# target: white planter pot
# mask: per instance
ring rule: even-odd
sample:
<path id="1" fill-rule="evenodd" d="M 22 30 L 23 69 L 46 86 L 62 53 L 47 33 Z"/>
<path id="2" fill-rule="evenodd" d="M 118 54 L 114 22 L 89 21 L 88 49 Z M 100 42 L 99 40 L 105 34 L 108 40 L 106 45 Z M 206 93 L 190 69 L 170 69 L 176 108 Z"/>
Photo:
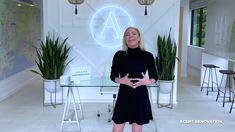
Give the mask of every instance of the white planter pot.
<path id="1" fill-rule="evenodd" d="M 174 80 L 170 81 L 160 80 L 158 80 L 159 86 L 159 91 L 160 93 L 169 94 L 173 89 Z"/>
<path id="2" fill-rule="evenodd" d="M 164 107 L 171 108 L 172 110 L 173 106 L 173 92 L 174 84 L 174 80 L 171 81 L 159 80 L 158 79 L 159 87 L 157 95 L 157 99 L 158 97 L 157 102 L 158 108 Z M 161 95 L 163 97 L 168 97 L 165 99 L 168 99 L 168 101 L 160 101 L 160 97 L 162 100 L 164 99 L 159 96 Z"/>
<path id="3" fill-rule="evenodd" d="M 59 79 L 53 80 L 48 80 L 44 79 L 43 81 L 44 85 L 44 89 L 48 92 L 52 93 L 59 92 L 61 89 Z"/>

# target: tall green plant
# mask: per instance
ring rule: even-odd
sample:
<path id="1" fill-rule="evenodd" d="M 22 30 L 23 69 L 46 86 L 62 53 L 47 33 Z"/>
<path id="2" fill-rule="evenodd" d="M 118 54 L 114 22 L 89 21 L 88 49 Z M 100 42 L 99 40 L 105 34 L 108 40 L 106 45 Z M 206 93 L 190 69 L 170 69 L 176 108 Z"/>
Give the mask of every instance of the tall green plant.
<path id="1" fill-rule="evenodd" d="M 166 36 L 164 35 L 163 37 L 159 35 L 158 34 L 157 43 L 158 51 L 156 59 L 156 63 L 158 72 L 158 79 L 161 80 L 174 80 L 175 77 L 174 72 L 176 59 L 179 59 L 176 56 L 177 49 L 175 41 L 172 40 L 170 34 L 171 30 L 170 29 L 168 36 Z"/>
<path id="2" fill-rule="evenodd" d="M 49 35 L 47 35 L 45 43 L 42 41 L 41 40 L 40 48 L 37 48 L 35 47 L 37 55 L 37 60 L 35 60 L 36 64 L 38 67 L 40 72 L 39 72 L 35 70 L 31 70 L 31 72 L 38 74 L 44 78 L 45 79 L 51 80 L 54 79 L 59 79 L 60 76 L 64 74 L 63 73 L 66 67 L 71 61 L 71 60 L 67 62 L 66 61 L 68 57 L 70 48 L 66 44 L 66 42 L 68 38 L 64 39 L 63 42 L 60 42 L 58 36 L 55 40 L 54 35 L 51 39 Z"/>

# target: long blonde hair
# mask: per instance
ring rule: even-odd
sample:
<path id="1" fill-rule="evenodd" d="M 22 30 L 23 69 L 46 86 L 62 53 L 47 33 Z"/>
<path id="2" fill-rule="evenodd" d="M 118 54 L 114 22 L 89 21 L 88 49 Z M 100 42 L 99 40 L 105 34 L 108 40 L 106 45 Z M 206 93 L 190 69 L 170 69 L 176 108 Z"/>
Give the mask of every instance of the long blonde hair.
<path id="1" fill-rule="evenodd" d="M 134 27 L 128 27 L 125 31 L 123 35 L 123 44 L 122 49 L 123 51 L 127 51 L 128 47 L 125 40 L 125 36 L 126 32 L 130 29 L 132 29 L 136 30 L 140 38 L 139 46 L 141 50 L 145 50 L 144 47 L 143 41 L 142 37 L 138 28 Z"/>

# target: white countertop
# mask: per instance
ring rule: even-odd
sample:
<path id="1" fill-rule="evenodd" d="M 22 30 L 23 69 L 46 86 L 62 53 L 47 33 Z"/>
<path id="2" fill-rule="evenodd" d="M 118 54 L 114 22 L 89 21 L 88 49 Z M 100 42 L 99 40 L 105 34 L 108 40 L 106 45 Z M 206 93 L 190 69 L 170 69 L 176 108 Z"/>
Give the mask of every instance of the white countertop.
<path id="1" fill-rule="evenodd" d="M 218 52 L 220 51 L 216 52 L 211 52 L 203 51 L 203 53 L 207 54 L 212 55 L 226 59 L 230 61 L 231 61 L 235 62 L 235 52 Z"/>

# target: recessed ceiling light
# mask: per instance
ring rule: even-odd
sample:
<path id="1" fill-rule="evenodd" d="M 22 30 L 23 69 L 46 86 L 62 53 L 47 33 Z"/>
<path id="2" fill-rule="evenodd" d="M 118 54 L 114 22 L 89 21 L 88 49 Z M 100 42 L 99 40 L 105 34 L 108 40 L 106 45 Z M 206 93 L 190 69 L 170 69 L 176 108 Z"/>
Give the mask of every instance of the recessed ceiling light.
<path id="1" fill-rule="evenodd" d="M 34 2 L 31 0 L 19 0 L 20 3 L 23 4 L 33 7 L 35 6 Z"/>

